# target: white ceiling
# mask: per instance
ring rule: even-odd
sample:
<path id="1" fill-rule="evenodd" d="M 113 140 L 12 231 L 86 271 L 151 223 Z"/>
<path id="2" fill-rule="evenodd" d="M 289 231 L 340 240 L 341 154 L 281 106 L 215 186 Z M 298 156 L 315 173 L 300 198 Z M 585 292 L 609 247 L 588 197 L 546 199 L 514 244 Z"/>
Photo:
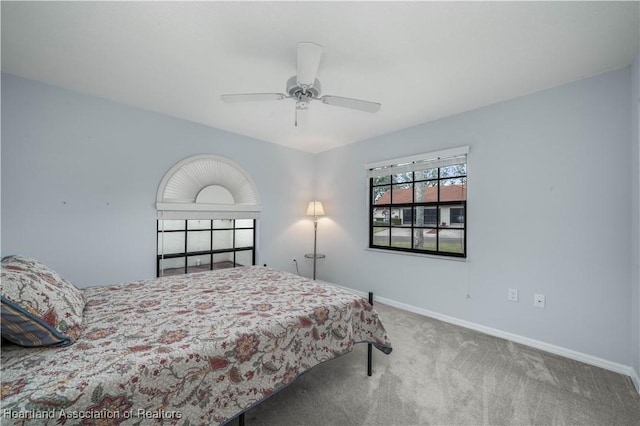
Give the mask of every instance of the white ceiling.
<path id="1" fill-rule="evenodd" d="M 156 2 L 2 2 L 2 71 L 310 152 L 318 152 L 630 65 L 638 51 L 640 35 L 639 2 Z M 290 100 L 236 104 L 221 103 L 221 93 L 284 92 L 286 80 L 296 73 L 296 47 L 298 41 L 313 41 L 325 47 L 318 74 L 323 93 L 383 103 L 381 111 L 371 114 L 312 102 L 307 130 L 294 129 L 294 102 Z"/>

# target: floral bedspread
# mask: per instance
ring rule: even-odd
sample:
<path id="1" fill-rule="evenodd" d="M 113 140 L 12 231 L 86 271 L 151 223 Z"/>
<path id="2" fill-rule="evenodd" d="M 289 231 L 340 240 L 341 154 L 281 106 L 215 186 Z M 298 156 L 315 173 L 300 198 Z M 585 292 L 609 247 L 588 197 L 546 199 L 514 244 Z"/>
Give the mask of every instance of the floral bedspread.
<path id="1" fill-rule="evenodd" d="M 38 425 L 128 425 L 145 424 L 207 425 L 223 423 L 284 387 L 305 371 L 322 362 L 349 352 L 356 342 L 370 342 L 387 354 L 392 350 L 389 339 L 376 311 L 365 300 L 342 289 L 285 272 L 263 267 L 243 267 L 84 289 L 87 303 L 83 316 L 84 330 L 72 346 L 61 348 L 26 348 L 2 343 L 2 385 L 0 423 Z"/>

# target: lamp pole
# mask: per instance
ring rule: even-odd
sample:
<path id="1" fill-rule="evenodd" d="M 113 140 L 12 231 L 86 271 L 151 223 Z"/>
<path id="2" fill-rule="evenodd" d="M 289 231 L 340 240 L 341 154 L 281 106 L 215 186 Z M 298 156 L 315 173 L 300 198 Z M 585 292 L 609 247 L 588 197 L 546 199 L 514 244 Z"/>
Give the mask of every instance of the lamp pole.
<path id="1" fill-rule="evenodd" d="M 315 217 L 314 215 L 314 238 L 313 259 L 313 280 L 317 279 L 316 278 L 316 271 L 317 251 L 317 228 L 318 224 L 316 215 Z"/>
<path id="2" fill-rule="evenodd" d="M 312 216 L 314 224 L 314 242 L 313 253 L 305 254 L 306 258 L 313 258 L 313 280 L 317 279 L 316 278 L 316 264 L 318 258 L 323 258 L 326 256 L 323 254 L 317 254 L 317 239 L 318 217 L 325 215 L 321 202 L 313 200 L 309 203 L 306 214 L 308 216 Z"/>

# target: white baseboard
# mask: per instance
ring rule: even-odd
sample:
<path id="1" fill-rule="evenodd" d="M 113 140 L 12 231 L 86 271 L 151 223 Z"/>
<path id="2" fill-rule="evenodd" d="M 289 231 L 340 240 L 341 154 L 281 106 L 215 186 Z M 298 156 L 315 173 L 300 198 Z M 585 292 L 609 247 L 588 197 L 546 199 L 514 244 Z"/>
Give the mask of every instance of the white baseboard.
<path id="1" fill-rule="evenodd" d="M 449 323 L 515 342 L 521 344 L 548 352 L 625 375 L 630 377 L 638 393 L 640 393 L 640 377 L 633 367 L 617 363 L 569 349 L 526 337 L 485 326 L 438 313 L 383 297 L 376 296 L 375 300 L 383 304 L 443 321 Z M 361 291 L 342 287 L 354 293 L 362 296 L 366 298 L 367 294 Z"/>
<path id="2" fill-rule="evenodd" d="M 640 392 L 640 377 L 633 367 L 632 370 L 631 368 L 632 373 L 630 376 L 631 379 L 635 386 L 635 387 L 639 394 Z"/>

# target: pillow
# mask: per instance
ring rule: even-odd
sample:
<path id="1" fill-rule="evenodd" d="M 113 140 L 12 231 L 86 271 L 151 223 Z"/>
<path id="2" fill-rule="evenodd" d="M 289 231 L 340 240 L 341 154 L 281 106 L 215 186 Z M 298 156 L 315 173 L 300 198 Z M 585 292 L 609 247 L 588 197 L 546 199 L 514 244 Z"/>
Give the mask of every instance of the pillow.
<path id="1" fill-rule="evenodd" d="M 0 271 L 1 293 L 1 329 L 2 337 L 14 343 L 25 346 L 70 346 L 82 331 L 82 315 L 85 304 L 84 294 L 71 283 L 43 264 L 33 259 L 15 255 L 2 258 Z"/>

